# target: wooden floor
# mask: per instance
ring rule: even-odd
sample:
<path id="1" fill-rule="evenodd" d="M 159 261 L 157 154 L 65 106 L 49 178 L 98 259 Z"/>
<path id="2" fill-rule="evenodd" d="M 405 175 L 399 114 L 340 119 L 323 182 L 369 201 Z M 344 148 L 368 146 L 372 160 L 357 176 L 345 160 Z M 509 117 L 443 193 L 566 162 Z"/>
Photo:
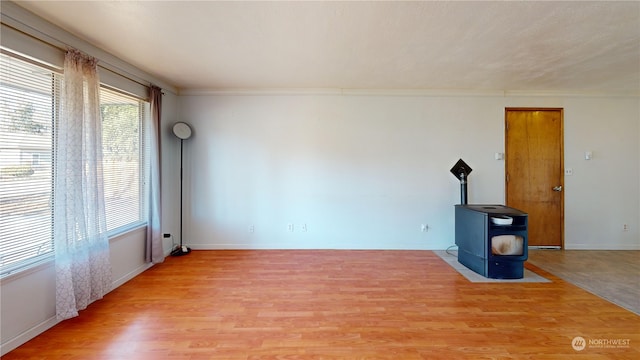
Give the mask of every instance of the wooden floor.
<path id="1" fill-rule="evenodd" d="M 431 251 L 272 251 L 195 251 L 186 256 L 170 258 L 115 290 L 73 319 L 65 321 L 6 355 L 3 359 L 408 359 L 605 359 L 640 359 L 640 316 L 615 305 L 527 263 L 526 267 L 554 281 L 547 283 L 470 283 Z M 585 348 L 579 352 L 571 346 L 575 337 L 585 338 Z"/>

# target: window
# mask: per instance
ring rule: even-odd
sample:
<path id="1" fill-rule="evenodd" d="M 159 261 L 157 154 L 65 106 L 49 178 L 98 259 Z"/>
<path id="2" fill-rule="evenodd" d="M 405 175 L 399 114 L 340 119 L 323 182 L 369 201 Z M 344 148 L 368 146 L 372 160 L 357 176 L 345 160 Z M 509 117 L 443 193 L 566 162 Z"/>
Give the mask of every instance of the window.
<path id="1" fill-rule="evenodd" d="M 28 59 L 3 51 L 0 55 L 0 277 L 52 257 L 53 251 L 53 172 L 53 142 L 62 75 L 57 69 L 40 64 Z M 105 203 L 108 232 L 112 235 L 146 223 L 145 188 L 145 176 L 147 167 L 144 128 L 149 104 L 143 100 L 103 87 L 100 96 L 100 109 L 103 122 L 103 151 Z"/>
<path id="2" fill-rule="evenodd" d="M 144 201 L 144 181 L 146 158 L 146 149 L 143 145 L 147 143 L 144 139 L 143 125 L 148 109 L 148 104 L 134 98 L 103 88 L 100 94 L 100 107 L 103 124 L 103 152 L 105 204 L 107 220 L 107 227 L 110 231 L 138 225 L 146 222 L 146 207 Z"/>
<path id="3" fill-rule="evenodd" d="M 0 60 L 0 228 L 0 268 L 3 272 L 19 266 L 37 261 L 51 254 L 53 250 L 52 236 L 53 216 L 52 196 L 53 182 L 52 162 L 53 144 L 53 125 L 55 118 L 56 98 L 59 93 L 61 75 L 50 69 L 32 64 L 2 53 Z"/>

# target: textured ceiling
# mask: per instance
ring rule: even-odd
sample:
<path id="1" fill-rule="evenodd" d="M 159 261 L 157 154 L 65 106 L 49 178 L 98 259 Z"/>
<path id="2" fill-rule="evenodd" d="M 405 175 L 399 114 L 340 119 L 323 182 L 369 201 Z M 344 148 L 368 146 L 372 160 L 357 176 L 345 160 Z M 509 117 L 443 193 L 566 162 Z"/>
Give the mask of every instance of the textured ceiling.
<path id="1" fill-rule="evenodd" d="M 640 93 L 640 2 L 418 2 L 282 2 L 142 1 L 24 2 L 18 1 L 19 5 L 139 68 L 181 89 L 271 89 L 278 88 L 401 89 L 612 92 Z"/>

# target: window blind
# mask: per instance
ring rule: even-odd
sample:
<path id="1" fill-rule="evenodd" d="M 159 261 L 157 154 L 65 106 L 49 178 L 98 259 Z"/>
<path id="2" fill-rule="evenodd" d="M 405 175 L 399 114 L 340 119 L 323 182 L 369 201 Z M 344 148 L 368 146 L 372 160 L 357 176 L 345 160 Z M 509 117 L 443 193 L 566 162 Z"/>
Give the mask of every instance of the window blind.
<path id="1" fill-rule="evenodd" d="M 53 224 L 53 166 L 53 126 L 56 114 L 57 101 L 62 75 L 45 66 L 10 56 L 3 52 L 0 56 L 0 268 L 2 275 L 52 256 L 53 246 L 52 238 Z"/>
<path id="2" fill-rule="evenodd" d="M 144 198 L 146 152 L 143 123 L 148 113 L 148 103 L 135 98 L 103 87 L 100 93 L 100 107 L 102 120 L 104 186 L 107 229 L 111 231 L 125 227 L 135 226 L 146 222 L 146 208 Z"/>

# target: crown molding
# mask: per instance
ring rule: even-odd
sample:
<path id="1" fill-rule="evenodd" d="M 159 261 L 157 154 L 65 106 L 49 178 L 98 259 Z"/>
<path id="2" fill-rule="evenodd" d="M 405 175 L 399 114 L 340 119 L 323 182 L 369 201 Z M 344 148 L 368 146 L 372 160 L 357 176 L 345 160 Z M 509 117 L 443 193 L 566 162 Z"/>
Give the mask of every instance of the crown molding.
<path id="1" fill-rule="evenodd" d="M 442 96 L 453 97 L 458 96 L 481 97 L 487 96 L 496 97 L 504 97 L 504 91 L 482 90 L 447 90 L 425 89 L 353 89 L 331 88 L 257 88 L 255 89 L 181 89 L 178 94 L 181 96 L 227 96 L 231 95 L 248 96 L 298 95 L 320 95 L 343 96 L 395 96 L 418 97 L 438 97 Z"/>
<path id="2" fill-rule="evenodd" d="M 640 97 L 640 91 L 614 91 L 610 92 L 602 91 L 581 91 L 571 90 L 561 91 L 551 90 L 547 91 L 543 90 L 462 90 L 440 89 L 353 89 L 331 88 L 237 88 L 235 89 L 179 89 L 178 96 L 279 96 L 290 95 L 294 96 L 303 95 L 338 96 L 390 96 L 413 97 L 500 97 L 504 98 L 513 97 L 607 97 L 636 98 Z"/>
<path id="3" fill-rule="evenodd" d="M 636 98 L 640 97 L 640 88 L 636 91 L 609 91 L 563 90 L 508 90 L 504 92 L 504 97 L 583 97 L 590 98 L 588 97 L 599 98 L 605 97 L 628 98 Z"/>

